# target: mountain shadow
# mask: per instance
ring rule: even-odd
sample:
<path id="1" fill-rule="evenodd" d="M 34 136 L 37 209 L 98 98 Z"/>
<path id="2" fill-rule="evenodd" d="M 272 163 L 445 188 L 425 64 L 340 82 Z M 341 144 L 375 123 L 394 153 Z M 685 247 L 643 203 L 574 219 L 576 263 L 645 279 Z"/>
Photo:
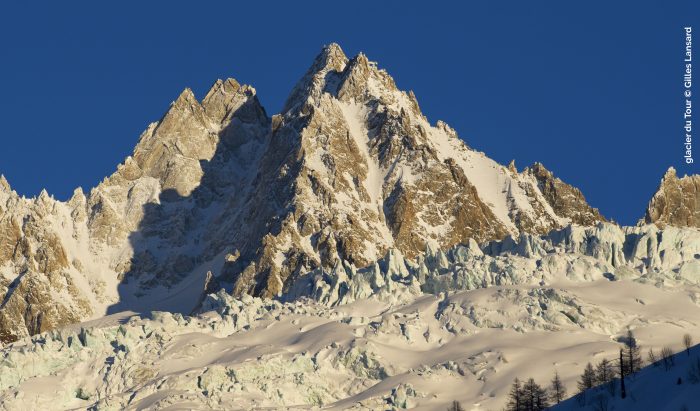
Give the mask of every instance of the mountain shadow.
<path id="1" fill-rule="evenodd" d="M 156 200 L 142 203 L 137 228 L 128 234 L 128 242 L 134 254 L 119 267 L 119 302 L 107 308 L 107 314 L 128 311 L 168 310 L 174 312 L 189 313 L 206 290 L 211 292 L 221 287 L 231 289 L 237 275 L 232 275 L 241 264 L 252 260 L 263 238 L 260 231 L 273 232 L 278 230 L 280 213 L 285 206 L 277 204 L 274 191 L 258 192 L 250 187 L 261 187 L 254 181 L 263 178 L 259 171 L 261 162 L 270 162 L 281 144 L 271 144 L 272 122 L 258 101 L 252 88 L 227 79 L 227 83 L 217 82 L 200 105 L 187 90 L 171 107 L 151 133 L 141 139 L 134 152 L 134 157 L 142 175 L 141 179 L 157 179 L 161 189 Z M 214 129 L 187 135 L 192 120 Z M 215 93 L 229 85 L 228 94 L 217 99 Z M 127 201 L 133 196 L 138 184 L 133 184 L 128 190 Z M 194 159 L 188 155 L 188 146 L 202 158 Z M 197 150 L 210 143 L 213 150 Z M 219 278 L 222 273 L 231 274 L 225 279 Z M 166 122 L 169 127 L 165 130 L 160 129 Z"/>

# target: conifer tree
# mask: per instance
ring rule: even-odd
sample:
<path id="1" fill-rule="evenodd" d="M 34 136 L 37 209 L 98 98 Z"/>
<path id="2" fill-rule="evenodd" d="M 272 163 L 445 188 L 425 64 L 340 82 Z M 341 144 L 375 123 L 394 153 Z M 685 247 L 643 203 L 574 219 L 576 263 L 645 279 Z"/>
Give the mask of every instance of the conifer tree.
<path id="1" fill-rule="evenodd" d="M 596 382 L 596 374 L 593 367 L 590 361 L 586 366 L 582 375 L 578 383 L 579 392 L 583 392 L 589 389 L 594 387 Z"/>
<path id="2" fill-rule="evenodd" d="M 536 383 L 533 378 L 529 378 L 522 388 L 522 395 L 523 411 L 540 411 L 546 409 L 549 405 L 549 403 L 546 390 Z"/>
<path id="3" fill-rule="evenodd" d="M 507 411 L 523 411 L 523 396 L 522 387 L 519 379 L 516 377 L 509 393 L 509 401 L 506 407 Z"/>
<path id="4" fill-rule="evenodd" d="M 542 387 L 535 383 L 534 390 L 534 398 L 533 411 L 541 411 L 545 410 L 550 407 L 549 396 L 547 389 Z"/>
<path id="5" fill-rule="evenodd" d="M 626 398 L 625 377 L 625 370 L 623 354 L 623 350 L 621 349 L 620 348 L 619 365 L 619 370 L 621 386 L 621 397 L 622 399 Z"/>
<path id="6" fill-rule="evenodd" d="M 683 337 L 683 343 L 686 350 L 687 355 L 689 356 L 690 354 L 690 349 L 693 343 L 693 339 L 692 339 L 691 335 L 686 333 Z"/>
<path id="7" fill-rule="evenodd" d="M 659 366 L 658 365 L 658 360 L 656 355 L 652 348 L 650 348 L 648 352 L 647 361 L 648 359 L 649 364 L 654 366 L 655 367 Z"/>
<path id="8" fill-rule="evenodd" d="M 665 370 L 667 371 L 669 370 L 675 365 L 673 355 L 673 351 L 668 347 L 663 347 L 661 351 L 661 361 L 664 366 Z"/>
<path id="9" fill-rule="evenodd" d="M 612 363 L 608 360 L 604 358 L 599 363 L 596 368 L 596 375 L 597 383 L 605 386 L 612 396 L 614 393 L 614 377 L 615 371 L 614 371 Z"/>
<path id="10" fill-rule="evenodd" d="M 464 409 L 459 402 L 455 400 L 447 410 L 450 411 L 465 411 Z"/>
<path id="11" fill-rule="evenodd" d="M 625 364 L 624 364 L 626 368 L 625 373 L 628 374 L 634 374 L 640 370 L 642 365 L 641 350 L 631 329 L 628 329 L 627 336 L 625 343 L 626 348 L 625 351 Z"/>
<path id="12" fill-rule="evenodd" d="M 565 397 L 566 393 L 566 389 L 563 384 L 557 371 L 551 381 L 550 386 L 550 401 L 556 404 L 561 402 Z"/>

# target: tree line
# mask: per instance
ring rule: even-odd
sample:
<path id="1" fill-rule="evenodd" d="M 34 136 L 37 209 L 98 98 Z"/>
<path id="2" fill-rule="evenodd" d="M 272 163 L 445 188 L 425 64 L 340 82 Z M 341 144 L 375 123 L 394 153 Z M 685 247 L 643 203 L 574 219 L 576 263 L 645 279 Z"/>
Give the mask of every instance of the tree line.
<path id="1" fill-rule="evenodd" d="M 622 398 L 626 398 L 627 394 L 625 384 L 625 379 L 634 376 L 645 364 L 642 358 L 641 349 L 631 329 L 621 338 L 622 346 L 619 351 L 619 355 L 614 359 L 603 358 L 596 364 L 589 362 L 585 367 L 577 383 L 577 391 L 574 396 L 581 406 L 591 402 L 595 409 L 603 411 L 609 409 L 607 405 L 610 398 L 618 395 Z M 508 401 L 505 411 L 541 411 L 566 399 L 566 389 L 556 371 L 548 386 L 543 387 L 536 383 L 533 378 L 529 378 L 523 383 L 518 377 L 514 380 L 508 395 Z M 658 354 L 650 348 L 647 355 L 648 365 L 664 367 L 667 371 L 674 365 L 673 352 L 670 348 L 664 347 Z M 700 383 L 700 356 L 695 363 L 691 363 L 688 373 L 688 378 L 694 383 Z M 683 337 L 683 345 L 688 356 L 694 340 L 686 333 Z M 593 387 L 610 395 L 591 395 Z M 678 383 L 681 383 L 680 377 Z"/>
<path id="2" fill-rule="evenodd" d="M 573 395 L 581 406 L 592 404 L 595 410 L 604 411 L 608 410 L 608 403 L 611 398 L 618 395 L 624 399 L 627 395 L 625 379 L 629 377 L 633 378 L 635 374 L 641 370 L 645 363 L 642 358 L 641 349 L 632 330 L 628 329 L 627 334 L 620 339 L 622 346 L 617 357 L 612 360 L 605 358 L 601 359 L 597 364 L 587 363 L 577 383 L 577 392 Z M 504 411 L 539 411 L 544 410 L 565 400 L 567 391 L 557 371 L 554 375 L 547 386 L 543 387 L 532 378 L 523 381 L 516 377 L 508 394 L 508 402 Z M 675 366 L 674 354 L 671 348 L 665 346 L 657 353 L 650 347 L 647 353 L 647 363 L 654 367 L 663 367 L 667 372 Z M 700 383 L 700 355 L 690 363 L 687 374 L 688 381 L 694 384 Z M 689 334 L 685 334 L 682 339 L 685 353 L 689 356 L 693 345 L 693 339 Z M 465 411 L 458 401 L 454 401 L 447 411 Z M 601 394 L 601 391 L 610 395 L 589 395 L 592 394 Z M 683 384 L 680 376 L 676 384 Z"/>

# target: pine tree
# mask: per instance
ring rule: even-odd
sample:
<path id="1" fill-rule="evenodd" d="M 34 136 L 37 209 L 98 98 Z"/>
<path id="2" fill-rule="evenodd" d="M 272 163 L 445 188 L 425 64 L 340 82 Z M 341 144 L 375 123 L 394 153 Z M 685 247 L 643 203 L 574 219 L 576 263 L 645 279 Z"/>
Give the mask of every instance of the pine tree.
<path id="1" fill-rule="evenodd" d="M 596 375 L 593 367 L 590 361 L 586 366 L 582 375 L 578 383 L 579 392 L 583 392 L 595 386 L 596 379 Z"/>
<path id="2" fill-rule="evenodd" d="M 523 411 L 540 411 L 546 409 L 549 405 L 549 403 L 546 390 L 536 383 L 533 378 L 529 378 L 522 388 L 522 399 Z"/>
<path id="3" fill-rule="evenodd" d="M 661 351 L 661 361 L 664 366 L 665 370 L 667 371 L 675 365 L 674 362 L 673 354 L 672 350 L 668 347 L 663 347 Z"/>
<path id="4" fill-rule="evenodd" d="M 596 380 L 595 372 L 591 363 L 589 362 L 586 366 L 583 373 L 580 378 L 577 384 L 578 392 L 576 396 L 578 401 L 580 405 L 585 405 L 586 401 L 586 392 L 595 385 L 595 378 Z"/>
<path id="5" fill-rule="evenodd" d="M 560 403 L 564 398 L 566 394 L 566 389 L 563 384 L 557 371 L 555 374 L 551 381 L 550 386 L 550 398 L 551 402 L 556 403 Z"/>
<path id="6" fill-rule="evenodd" d="M 621 386 L 621 397 L 622 399 L 626 398 L 625 378 L 625 370 L 623 354 L 623 350 L 621 349 L 620 348 L 619 365 L 619 370 Z"/>
<path id="7" fill-rule="evenodd" d="M 464 409 L 459 402 L 455 400 L 447 410 L 450 411 L 465 411 Z"/>
<path id="8" fill-rule="evenodd" d="M 683 343 L 686 350 L 687 355 L 689 356 L 690 354 L 690 349 L 693 343 L 693 340 L 690 334 L 684 334 L 683 339 Z"/>
<path id="9" fill-rule="evenodd" d="M 519 379 L 516 377 L 509 393 L 509 401 L 506 407 L 507 411 L 523 411 L 523 396 L 522 387 Z"/>
<path id="10" fill-rule="evenodd" d="M 658 360 L 655 353 L 651 347 L 648 352 L 648 356 L 647 359 L 650 365 L 652 365 L 655 367 L 659 366 L 658 365 Z"/>
<path id="11" fill-rule="evenodd" d="M 614 393 L 614 371 L 612 363 L 606 359 L 602 359 L 599 363 L 596 368 L 596 374 L 597 384 L 603 385 L 607 388 L 611 395 L 615 394 Z"/>
<path id="12" fill-rule="evenodd" d="M 534 394 L 533 389 L 534 381 L 531 377 L 530 379 L 526 381 L 523 385 L 522 393 L 523 405 L 523 411 L 530 411 L 533 409 L 534 401 Z"/>
<path id="13" fill-rule="evenodd" d="M 533 389 L 534 393 L 534 402 L 533 411 L 542 411 L 550 407 L 549 396 L 547 389 L 542 387 L 536 383 Z"/>
<path id="14" fill-rule="evenodd" d="M 523 411 L 531 411 L 534 409 L 535 401 L 535 391 L 534 387 L 535 383 L 533 379 L 529 378 L 523 385 L 522 393 L 523 405 Z"/>
<path id="15" fill-rule="evenodd" d="M 599 384 L 604 384 L 612 380 L 613 376 L 612 366 L 609 360 L 603 358 L 598 364 L 596 368 L 596 382 Z"/>
<path id="16" fill-rule="evenodd" d="M 628 329 L 627 336 L 625 343 L 626 348 L 625 351 L 625 360 L 626 374 L 633 374 L 639 371 L 642 365 L 641 350 L 637 343 L 636 339 L 631 329 Z"/>

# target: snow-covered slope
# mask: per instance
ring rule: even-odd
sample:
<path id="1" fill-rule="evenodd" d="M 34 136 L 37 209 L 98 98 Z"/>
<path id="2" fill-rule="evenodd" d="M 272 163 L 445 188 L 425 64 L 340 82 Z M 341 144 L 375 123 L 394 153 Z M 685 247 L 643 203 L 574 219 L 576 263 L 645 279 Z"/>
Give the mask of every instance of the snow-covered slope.
<path id="1" fill-rule="evenodd" d="M 0 183 L 0 341 L 7 341 L 75 322 L 124 310 L 145 311 L 157 309 L 189 313 L 205 294 L 224 288 L 239 296 L 244 294 L 271 297 L 285 293 L 301 273 L 332 268 L 339 259 L 363 268 L 395 248 L 410 259 L 423 253 L 427 247 L 448 248 L 471 239 L 481 242 L 527 233 L 542 234 L 570 223 L 588 225 L 604 220 L 576 189 L 562 182 L 539 164 L 521 171 L 499 164 L 467 146 L 448 125 L 440 121 L 432 124 L 423 116 L 413 93 L 399 90 L 390 76 L 361 54 L 349 60 L 335 43 L 324 48 L 289 96 L 282 113 L 269 117 L 256 97 L 255 89 L 230 79 L 217 81 L 200 103 L 188 88 L 173 102 L 161 120 L 148 126 L 132 153 L 111 175 L 85 195 L 79 188 L 68 202 L 57 201 L 45 192 L 35 199 L 19 197 L 2 177 Z"/>
<path id="2" fill-rule="evenodd" d="M 700 233 L 697 229 L 647 226 L 622 229 L 612 224 L 603 223 L 589 228 L 571 226 L 544 236 L 525 235 L 479 246 L 473 241 L 444 250 L 429 249 L 413 261 L 394 249 L 368 268 L 357 269 L 348 261 L 337 260 L 333 269 L 300 274 L 283 301 L 244 296 L 237 298 L 223 290 L 205 297 L 195 317 L 159 312 L 138 316 L 128 313 L 49 332 L 8 345 L 0 351 L 0 407 L 7 409 L 79 409 L 93 407 L 100 409 L 355 409 L 443 409 L 456 399 L 468 410 L 501 409 L 514 377 L 533 377 L 544 384 L 557 370 L 571 394 L 586 362 L 615 357 L 620 346 L 618 339 L 631 327 L 643 347 L 679 346 L 682 333 L 700 336 Z"/>
<path id="3" fill-rule="evenodd" d="M 625 398 L 621 398 L 619 378 L 615 380 L 615 393 L 611 394 L 609 389 L 605 387 L 597 387 L 586 391 L 580 396 L 571 398 L 551 408 L 554 411 L 567 411 L 597 409 L 620 411 L 652 410 L 657 411 L 695 411 L 700 410 L 700 346 L 691 347 L 688 351 L 677 346 L 673 347 L 679 352 L 670 358 L 668 369 L 660 359 L 657 363 L 650 364 L 632 376 L 625 377 Z"/>

